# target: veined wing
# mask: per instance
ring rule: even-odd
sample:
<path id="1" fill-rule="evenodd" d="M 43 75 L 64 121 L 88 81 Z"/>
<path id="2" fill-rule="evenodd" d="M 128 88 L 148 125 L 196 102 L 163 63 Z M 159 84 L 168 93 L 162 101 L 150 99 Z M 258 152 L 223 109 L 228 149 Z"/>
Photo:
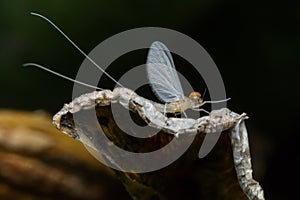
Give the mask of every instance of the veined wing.
<path id="1" fill-rule="evenodd" d="M 151 46 L 148 53 L 146 66 L 148 78 L 153 91 L 157 96 L 161 100 L 165 102 L 170 102 L 174 101 L 179 100 L 184 97 L 183 91 L 171 54 L 169 50 L 163 43 L 156 41 Z"/>

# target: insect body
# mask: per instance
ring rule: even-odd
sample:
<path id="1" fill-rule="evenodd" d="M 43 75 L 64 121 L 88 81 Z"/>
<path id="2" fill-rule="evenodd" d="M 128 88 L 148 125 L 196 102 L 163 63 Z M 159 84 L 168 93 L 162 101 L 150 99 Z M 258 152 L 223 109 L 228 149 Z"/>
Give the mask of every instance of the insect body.
<path id="1" fill-rule="evenodd" d="M 185 97 L 185 96 L 178 100 L 175 100 L 168 103 L 162 104 L 160 104 L 153 102 L 154 106 L 155 104 L 156 109 L 163 113 L 181 113 L 185 111 L 185 110 L 192 109 L 196 110 L 196 106 L 201 104 L 202 101 L 201 96 L 199 92 L 192 92 L 190 96 L 189 97 Z"/>

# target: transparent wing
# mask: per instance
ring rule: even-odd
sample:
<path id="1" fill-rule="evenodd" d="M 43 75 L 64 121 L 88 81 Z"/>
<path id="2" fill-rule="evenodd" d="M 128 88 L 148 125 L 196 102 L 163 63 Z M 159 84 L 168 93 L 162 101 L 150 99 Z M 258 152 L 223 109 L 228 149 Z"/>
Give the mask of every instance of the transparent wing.
<path id="1" fill-rule="evenodd" d="M 174 101 L 179 100 L 184 96 L 183 91 L 171 54 L 169 50 L 163 43 L 157 41 L 152 44 L 148 53 L 147 60 L 146 68 L 149 81 L 153 91 L 157 96 L 161 100 L 165 102 L 170 102 Z"/>

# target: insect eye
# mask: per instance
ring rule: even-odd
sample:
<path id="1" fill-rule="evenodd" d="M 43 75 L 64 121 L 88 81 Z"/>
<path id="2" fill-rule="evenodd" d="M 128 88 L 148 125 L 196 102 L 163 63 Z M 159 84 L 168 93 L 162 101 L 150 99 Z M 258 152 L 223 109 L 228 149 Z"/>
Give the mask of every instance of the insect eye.
<path id="1" fill-rule="evenodd" d="M 189 96 L 190 99 L 197 100 L 201 98 L 201 94 L 198 92 L 192 92 Z"/>

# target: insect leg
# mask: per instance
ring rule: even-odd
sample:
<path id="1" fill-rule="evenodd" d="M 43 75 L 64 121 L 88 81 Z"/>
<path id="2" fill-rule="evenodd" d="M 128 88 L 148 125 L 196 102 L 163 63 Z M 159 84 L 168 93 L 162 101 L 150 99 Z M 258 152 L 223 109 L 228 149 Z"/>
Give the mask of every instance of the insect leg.
<path id="1" fill-rule="evenodd" d="M 193 108 L 194 111 L 202 111 L 208 114 L 209 114 L 211 113 L 206 110 L 202 108 Z"/>
<path id="2" fill-rule="evenodd" d="M 165 103 L 164 106 L 164 113 L 163 113 L 165 117 L 166 115 L 166 109 L 167 103 Z"/>

